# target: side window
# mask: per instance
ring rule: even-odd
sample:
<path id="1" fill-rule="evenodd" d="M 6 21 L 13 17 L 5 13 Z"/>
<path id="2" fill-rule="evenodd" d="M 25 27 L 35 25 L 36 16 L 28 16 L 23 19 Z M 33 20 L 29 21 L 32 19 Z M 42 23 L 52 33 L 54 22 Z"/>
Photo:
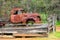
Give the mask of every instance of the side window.
<path id="1" fill-rule="evenodd" d="M 20 10 L 19 9 L 18 14 L 21 14 L 23 12 Z"/>
<path id="2" fill-rule="evenodd" d="M 16 10 L 14 14 L 15 15 L 22 13 L 20 10 Z"/>
<path id="3" fill-rule="evenodd" d="M 17 9 L 14 13 L 14 15 L 17 15 L 18 14 L 18 10 Z"/>

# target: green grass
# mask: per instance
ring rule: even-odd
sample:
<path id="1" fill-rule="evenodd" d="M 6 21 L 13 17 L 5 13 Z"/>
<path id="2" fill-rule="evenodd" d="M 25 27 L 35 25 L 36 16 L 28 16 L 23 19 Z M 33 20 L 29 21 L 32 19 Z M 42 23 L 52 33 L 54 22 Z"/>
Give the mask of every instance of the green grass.
<path id="1" fill-rule="evenodd" d="M 56 26 L 60 26 L 60 21 L 57 21 L 56 24 Z"/>
<path id="2" fill-rule="evenodd" d="M 56 31 L 58 32 L 53 33 L 53 32 L 49 34 L 49 38 L 60 38 L 60 32 Z"/>
<path id="3" fill-rule="evenodd" d="M 57 38 L 60 38 L 60 32 L 56 32 L 55 35 Z"/>

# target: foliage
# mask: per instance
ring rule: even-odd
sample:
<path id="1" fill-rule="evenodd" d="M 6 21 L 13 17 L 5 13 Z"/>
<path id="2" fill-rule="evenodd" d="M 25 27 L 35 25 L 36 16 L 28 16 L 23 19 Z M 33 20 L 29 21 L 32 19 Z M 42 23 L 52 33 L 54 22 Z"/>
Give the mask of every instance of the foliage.
<path id="1" fill-rule="evenodd" d="M 42 13 L 46 13 L 44 14 L 49 13 L 60 13 L 60 8 L 59 10 L 60 6 L 59 7 L 60 3 L 60 0 L 0 0 L 0 17 L 4 16 L 4 14 L 8 15 L 9 17 L 10 13 L 10 9 L 11 11 L 13 7 L 22 7 L 22 8 L 26 10 L 24 11 L 33 12 L 38 12 L 42 14 Z"/>
<path id="2" fill-rule="evenodd" d="M 48 10 L 46 9 L 53 11 L 51 10 L 55 9 L 56 5 L 60 3 L 58 1 L 60 0 L 55 1 L 57 0 L 0 0 L 0 4 L 2 8 L 1 10 L 3 10 L 7 8 L 8 8 L 9 11 L 12 7 L 21 7 L 27 10 L 27 11 L 31 11 L 34 12 L 32 11 L 41 12 L 45 12 L 45 10 Z"/>
<path id="3" fill-rule="evenodd" d="M 60 21 L 57 21 L 56 24 L 56 26 L 59 26 L 60 25 Z"/>

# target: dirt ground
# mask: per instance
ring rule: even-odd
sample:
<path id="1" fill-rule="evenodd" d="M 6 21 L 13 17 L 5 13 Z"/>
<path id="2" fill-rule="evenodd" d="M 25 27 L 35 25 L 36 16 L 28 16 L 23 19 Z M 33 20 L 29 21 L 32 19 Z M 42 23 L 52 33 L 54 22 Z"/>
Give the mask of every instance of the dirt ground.
<path id="1" fill-rule="evenodd" d="M 59 32 L 60 32 L 60 27 L 56 27 L 56 31 Z"/>
<path id="2" fill-rule="evenodd" d="M 43 39 L 39 38 L 16 38 L 18 39 L 15 38 L 13 39 L 0 39 L 1 40 L 60 40 L 60 39 L 53 39 L 55 38 L 50 39 L 42 38 Z"/>
<path id="3" fill-rule="evenodd" d="M 0 38 L 0 40 L 60 40 L 60 38 L 57 38 L 53 35 L 55 34 L 50 34 L 49 37 L 42 37 L 30 38 Z M 60 27 L 56 27 L 56 31 L 60 32 Z"/>

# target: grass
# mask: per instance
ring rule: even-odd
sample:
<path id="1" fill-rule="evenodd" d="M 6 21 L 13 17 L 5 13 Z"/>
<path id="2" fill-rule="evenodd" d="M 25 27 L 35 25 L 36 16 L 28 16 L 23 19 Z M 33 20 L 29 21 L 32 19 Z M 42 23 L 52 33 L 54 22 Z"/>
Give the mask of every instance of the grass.
<path id="1" fill-rule="evenodd" d="M 56 32 L 55 35 L 57 38 L 60 38 L 60 32 Z"/>
<path id="2" fill-rule="evenodd" d="M 60 21 L 57 21 L 56 23 L 56 27 L 57 25 L 59 28 L 60 24 Z"/>

